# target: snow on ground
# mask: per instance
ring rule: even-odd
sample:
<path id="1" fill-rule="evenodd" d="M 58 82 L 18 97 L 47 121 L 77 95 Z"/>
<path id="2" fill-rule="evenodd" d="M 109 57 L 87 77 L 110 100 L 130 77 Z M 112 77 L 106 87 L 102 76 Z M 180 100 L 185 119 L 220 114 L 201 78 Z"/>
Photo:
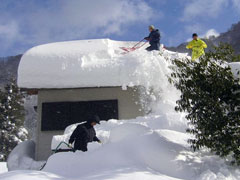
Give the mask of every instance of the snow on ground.
<path id="1" fill-rule="evenodd" d="M 8 171 L 7 167 L 6 162 L 0 162 L 0 173 L 4 173 Z"/>
<path id="2" fill-rule="evenodd" d="M 50 173 L 38 171 L 30 171 L 26 170 L 22 171 L 18 170 L 19 171 L 11 171 L 7 173 L 1 174 L 0 175 L 0 179 L 3 180 L 62 180 L 65 179 L 57 175 Z"/>
<path id="3" fill-rule="evenodd" d="M 114 171 L 106 172 L 102 172 L 102 174 L 98 174 L 92 173 L 91 176 L 82 178 L 75 178 L 75 180 L 82 180 L 80 179 L 89 180 L 96 180 L 94 179 L 102 180 L 100 179 L 109 180 L 159 180 L 179 180 L 181 179 L 173 178 L 154 172 L 150 172 L 152 171 L 148 169 L 137 169 L 129 167 L 130 168 L 121 169 Z M 62 177 L 54 174 L 41 171 L 11 171 L 11 172 L 4 174 L 1 176 L 1 180 L 70 180 L 72 179 Z"/>
<path id="4" fill-rule="evenodd" d="M 125 55 L 120 54 L 119 46 L 129 46 L 134 43 L 119 42 L 108 40 L 91 40 L 89 41 L 78 41 L 50 44 L 36 47 L 26 53 L 23 57 L 20 63 L 20 67 L 18 72 L 20 77 L 18 82 L 21 87 L 26 87 L 30 88 L 39 87 L 46 88 L 96 86 L 122 86 L 124 90 L 128 86 L 141 85 L 145 87 L 145 93 L 143 90 L 143 101 L 146 93 L 153 103 L 150 104 L 152 111 L 149 115 L 130 120 L 111 120 L 96 126 L 97 136 L 102 140 L 102 144 L 93 143 L 89 144 L 89 152 L 72 152 L 56 153 L 49 158 L 46 165 L 42 171 L 15 171 L 8 173 L 0 174 L 0 180 L 13 180 L 17 179 L 32 180 L 60 180 L 64 179 L 73 180 L 156 180 L 226 180 L 235 180 L 240 179 L 240 171 L 236 168 L 228 165 L 229 162 L 214 155 L 205 149 L 197 152 L 193 152 L 188 145 L 187 140 L 190 136 L 185 131 L 187 124 L 183 114 L 174 112 L 174 108 L 176 100 L 179 96 L 179 92 L 169 84 L 167 76 L 171 72 L 169 68 L 170 62 L 165 60 L 182 57 L 187 55 L 174 53 L 166 50 L 148 52 L 141 49 Z M 59 142 L 63 140 L 67 142 L 70 135 L 76 125 L 73 125 L 66 128 L 64 135 L 54 136 L 52 143 L 52 149 L 56 148 Z M 33 76 L 29 77 L 32 72 Z"/>
<path id="5" fill-rule="evenodd" d="M 89 144 L 89 150 L 87 153 L 79 152 L 74 153 L 70 152 L 64 153 L 58 153 L 50 157 L 44 171 L 58 174 L 69 179 L 74 178 L 95 180 L 114 179 L 125 175 L 125 179 L 133 179 L 133 174 L 148 172 L 145 177 L 151 179 L 157 178 L 161 180 L 170 179 L 182 179 L 191 180 L 196 179 L 201 180 L 238 179 L 240 178 L 240 171 L 227 165 L 225 161 L 205 150 L 197 152 L 193 152 L 189 147 L 187 140 L 189 136 L 188 134 L 174 130 L 164 129 L 159 128 L 164 121 L 160 120 L 166 118 L 155 115 L 145 117 L 140 117 L 133 120 L 123 121 L 111 120 L 107 122 L 103 122 L 96 127 L 97 131 L 97 135 L 103 142 L 102 146 L 96 143 Z M 67 131 L 64 137 L 66 142 L 70 135 Z M 168 118 L 176 118 L 169 115 Z M 61 141 L 60 136 L 57 141 Z M 53 144 L 57 144 L 53 139 Z M 67 129 L 75 129 L 70 127 Z M 182 127 L 185 127 L 183 122 Z M 71 167 L 77 167 L 77 169 Z"/>

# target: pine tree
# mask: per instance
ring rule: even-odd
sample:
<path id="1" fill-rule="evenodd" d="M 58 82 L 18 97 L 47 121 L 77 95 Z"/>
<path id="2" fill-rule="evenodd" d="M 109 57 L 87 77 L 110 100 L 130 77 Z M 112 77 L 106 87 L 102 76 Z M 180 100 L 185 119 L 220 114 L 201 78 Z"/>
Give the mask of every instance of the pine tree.
<path id="1" fill-rule="evenodd" d="M 27 139 L 27 132 L 23 126 L 24 122 L 24 113 L 23 100 L 23 96 L 16 84 L 16 81 L 13 79 L 11 82 L 4 87 L 4 90 L 0 91 L 0 145 L 0 161 L 6 161 L 7 157 L 11 151 L 18 143 L 23 141 L 23 140 Z"/>
<path id="2" fill-rule="evenodd" d="M 233 51 L 229 45 L 222 44 L 218 48 L 216 46 L 214 51 L 208 53 L 204 56 L 200 58 L 199 62 L 193 62 L 189 59 L 183 60 L 173 60 L 177 68 L 173 68 L 174 70 L 171 77 L 177 89 L 181 90 L 181 96 L 177 103 L 176 110 L 181 112 L 183 111 L 187 112 L 186 119 L 189 121 L 190 125 L 186 132 L 193 134 L 195 138 L 188 140 L 194 150 L 198 150 L 202 147 L 207 147 L 213 152 L 222 157 L 231 156 L 233 160 L 232 163 L 240 165 L 240 90 L 239 79 L 234 78 L 230 68 L 226 62 L 236 61 L 240 61 L 239 56 L 235 55 Z"/>

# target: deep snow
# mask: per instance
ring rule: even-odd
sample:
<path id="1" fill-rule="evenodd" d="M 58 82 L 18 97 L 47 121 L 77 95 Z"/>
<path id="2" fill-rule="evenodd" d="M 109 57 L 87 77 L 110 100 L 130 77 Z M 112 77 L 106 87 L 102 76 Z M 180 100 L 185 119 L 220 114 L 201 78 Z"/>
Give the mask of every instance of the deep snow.
<path id="1" fill-rule="evenodd" d="M 89 150 L 87 153 L 79 152 L 58 153 L 50 157 L 44 171 L 55 173 L 64 177 L 70 178 L 89 179 L 93 180 L 114 179 L 124 175 L 126 179 L 135 179 L 131 176 L 127 177 L 131 173 L 137 173 L 148 172 L 147 178 L 152 179 L 156 176 L 160 179 L 172 179 L 170 178 L 191 180 L 195 179 L 204 180 L 235 179 L 240 178 L 240 171 L 227 165 L 225 161 L 205 150 L 197 152 L 193 152 L 189 147 L 187 140 L 190 136 L 184 132 L 185 123 L 179 124 L 182 128 L 182 132 L 169 129 L 174 129 L 174 124 L 166 124 L 168 118 L 176 121 L 181 118 L 181 114 L 175 115 L 168 114 L 168 116 L 153 115 L 145 117 L 140 117 L 133 120 L 123 121 L 111 120 L 107 122 L 103 122 L 96 127 L 97 131 L 97 135 L 103 142 L 103 146 L 96 143 L 89 144 Z M 67 130 L 62 138 L 67 142 L 71 132 Z M 165 129 L 161 128 L 161 124 L 165 124 Z M 58 143 L 54 139 L 53 146 Z M 75 125 L 67 129 L 74 129 Z M 56 140 L 61 141 L 60 136 Z"/>
<path id="2" fill-rule="evenodd" d="M 176 100 L 179 96 L 179 92 L 171 85 L 169 84 L 167 76 L 171 71 L 168 67 L 172 65 L 168 59 L 186 57 L 186 55 L 175 53 L 161 49 L 161 51 L 147 52 L 142 49 L 136 51 L 125 55 L 121 55 L 118 46 L 127 46 L 126 43 L 107 40 L 96 40 L 96 48 L 89 44 L 93 41 L 82 41 L 82 46 L 80 41 L 70 42 L 58 43 L 36 47 L 26 53 L 21 61 L 19 72 L 20 78 L 18 82 L 21 87 L 49 87 L 70 87 L 120 85 L 124 90 L 128 86 L 141 85 L 145 87 L 142 93 L 143 104 L 147 97 L 152 103 L 146 105 L 151 107 L 152 111 L 149 115 L 130 120 L 111 120 L 107 122 L 103 122 L 96 127 L 97 135 L 104 144 L 90 143 L 88 152 L 64 153 L 58 153 L 51 156 L 48 160 L 47 164 L 42 171 L 15 171 L 0 175 L 0 180 L 11 180 L 16 179 L 23 180 L 40 180 L 44 179 L 51 180 L 73 179 L 84 180 L 144 180 L 148 179 L 153 180 L 177 180 L 181 179 L 190 180 L 222 180 L 227 179 L 231 180 L 240 179 L 240 171 L 236 168 L 229 166 L 227 160 L 223 160 L 204 149 L 197 152 L 192 151 L 187 143 L 189 135 L 185 133 L 187 123 L 182 113 L 176 113 L 174 110 Z M 52 146 L 53 150 L 61 140 L 67 141 L 76 124 L 66 128 L 64 135 L 60 135 L 53 138 Z M 52 67 L 56 64 L 56 69 L 51 73 L 46 65 Z M 45 67 L 44 72 L 41 78 L 38 69 Z M 62 78 L 61 72 L 64 72 L 70 80 Z M 32 73 L 36 75 L 31 78 L 27 77 Z M 31 57 L 36 59 L 31 62 Z M 29 62 L 29 66 L 23 67 Z M 53 83 L 56 77 L 58 81 Z M 52 78 L 46 79 L 47 75 Z M 32 67 L 31 71 L 26 69 Z M 79 65 L 75 64 L 79 61 Z"/>

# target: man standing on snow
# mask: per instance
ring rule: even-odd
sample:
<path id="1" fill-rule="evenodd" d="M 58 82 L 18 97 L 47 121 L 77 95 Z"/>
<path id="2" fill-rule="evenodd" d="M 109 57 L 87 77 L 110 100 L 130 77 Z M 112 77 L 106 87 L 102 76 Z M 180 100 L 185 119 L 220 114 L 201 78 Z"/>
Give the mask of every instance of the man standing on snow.
<path id="1" fill-rule="evenodd" d="M 207 45 L 203 40 L 199 39 L 197 34 L 195 32 L 192 36 L 193 40 L 191 42 L 190 41 L 186 47 L 188 49 L 192 49 L 192 61 L 194 61 L 200 57 L 205 54 L 204 49 L 205 48 L 207 48 Z"/>
<path id="2" fill-rule="evenodd" d="M 81 124 L 77 126 L 70 137 L 69 142 L 70 146 L 74 141 L 74 151 L 79 150 L 83 151 L 84 152 L 88 150 L 87 147 L 87 143 L 95 141 L 101 143 L 101 141 L 96 137 L 96 133 L 94 127 L 96 124 L 100 124 L 100 121 L 98 116 L 91 116 L 86 123 Z"/>
<path id="3" fill-rule="evenodd" d="M 149 28 L 150 33 L 149 36 L 144 38 L 144 39 L 149 41 L 150 45 L 150 46 L 146 48 L 147 51 L 158 50 L 159 50 L 160 46 L 160 33 L 158 29 L 154 29 L 156 28 L 152 25 L 150 25 Z"/>

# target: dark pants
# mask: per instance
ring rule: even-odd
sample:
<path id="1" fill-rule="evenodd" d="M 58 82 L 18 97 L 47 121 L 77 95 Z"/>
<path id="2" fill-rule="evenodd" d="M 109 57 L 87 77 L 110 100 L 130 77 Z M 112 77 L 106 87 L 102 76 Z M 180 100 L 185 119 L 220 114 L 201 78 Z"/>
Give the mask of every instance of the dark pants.
<path id="1" fill-rule="evenodd" d="M 146 49 L 147 51 L 158 50 L 160 49 L 160 43 L 156 43 L 152 44 L 148 47 Z"/>
<path id="2" fill-rule="evenodd" d="M 88 150 L 87 147 L 87 143 L 80 140 L 75 140 L 74 147 L 74 151 L 79 150 L 84 152 Z"/>

